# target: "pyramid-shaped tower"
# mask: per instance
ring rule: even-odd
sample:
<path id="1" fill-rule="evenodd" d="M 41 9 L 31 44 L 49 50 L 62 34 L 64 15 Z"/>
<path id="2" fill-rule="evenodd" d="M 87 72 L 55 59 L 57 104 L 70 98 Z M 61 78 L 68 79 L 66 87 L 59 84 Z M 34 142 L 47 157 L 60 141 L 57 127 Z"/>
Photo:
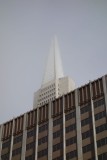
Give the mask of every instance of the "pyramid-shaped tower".
<path id="1" fill-rule="evenodd" d="M 47 59 L 47 62 L 45 72 L 43 77 L 43 81 L 42 82 L 41 87 L 38 91 L 34 93 L 34 97 L 33 108 L 36 108 L 41 106 L 56 98 L 57 98 L 62 95 L 75 89 L 75 85 L 74 81 L 70 78 L 68 77 L 64 77 L 63 69 L 62 64 L 58 42 L 56 37 L 56 35 L 52 41 L 49 55 Z"/>

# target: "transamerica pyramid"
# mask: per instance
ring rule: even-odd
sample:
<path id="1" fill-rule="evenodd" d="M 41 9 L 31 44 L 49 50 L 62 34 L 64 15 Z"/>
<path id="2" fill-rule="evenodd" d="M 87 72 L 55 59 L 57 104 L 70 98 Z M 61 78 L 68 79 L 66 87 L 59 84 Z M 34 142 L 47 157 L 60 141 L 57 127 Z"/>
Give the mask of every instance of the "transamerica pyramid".
<path id="1" fill-rule="evenodd" d="M 71 78 L 67 77 L 64 76 L 62 64 L 58 42 L 56 35 L 52 41 L 49 55 L 47 59 L 47 62 L 45 72 L 43 78 L 42 85 L 41 83 L 41 88 L 37 91 L 34 94 L 33 108 L 36 108 L 41 106 L 49 102 L 50 101 L 54 100 L 54 99 L 75 89 L 75 84 L 73 80 Z"/>

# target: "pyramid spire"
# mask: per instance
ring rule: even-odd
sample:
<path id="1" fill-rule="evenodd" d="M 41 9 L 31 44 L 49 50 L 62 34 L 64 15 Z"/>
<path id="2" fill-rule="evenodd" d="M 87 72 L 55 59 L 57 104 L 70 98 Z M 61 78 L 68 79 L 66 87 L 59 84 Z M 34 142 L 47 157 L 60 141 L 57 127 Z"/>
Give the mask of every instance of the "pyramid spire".
<path id="1" fill-rule="evenodd" d="M 53 40 L 52 41 L 52 42 L 49 55 L 47 61 L 47 63 L 44 76 L 43 79 L 42 85 L 43 85 L 51 81 L 56 79 L 61 78 L 64 76 L 63 71 L 61 58 L 58 44 L 57 37 L 55 36 Z"/>

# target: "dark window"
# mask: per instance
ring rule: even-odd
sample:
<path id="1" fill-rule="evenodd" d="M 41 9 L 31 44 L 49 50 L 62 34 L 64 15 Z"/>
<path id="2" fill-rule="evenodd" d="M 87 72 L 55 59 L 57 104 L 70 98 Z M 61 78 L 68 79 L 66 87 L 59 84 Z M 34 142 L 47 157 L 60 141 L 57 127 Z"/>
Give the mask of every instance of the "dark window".
<path id="1" fill-rule="evenodd" d="M 53 133 L 53 139 L 59 137 L 63 135 L 63 131 L 61 130 L 59 130 Z"/>
<path id="2" fill-rule="evenodd" d="M 66 146 L 68 146 L 74 143 L 76 143 L 77 140 L 76 137 L 77 136 L 70 138 L 66 140 Z"/>
<path id="3" fill-rule="evenodd" d="M 61 118 L 57 119 L 53 121 L 53 126 L 55 126 L 63 123 L 63 119 Z"/>
<path id="4" fill-rule="evenodd" d="M 91 144 L 89 144 L 83 147 L 83 153 L 85 153 L 91 151 L 94 147 L 93 143 Z"/>
<path id="5" fill-rule="evenodd" d="M 66 154 L 66 160 L 71 160 L 69 159 L 73 158 L 77 156 L 77 151 L 75 150 L 73 151 L 72 151 Z"/>
<path id="6" fill-rule="evenodd" d="M 14 137 L 14 143 L 13 141 L 14 144 L 18 143 L 22 141 L 22 135 L 21 135 L 17 137 Z"/>
<path id="7" fill-rule="evenodd" d="M 63 145 L 62 141 L 61 143 L 59 143 L 53 146 L 53 152 L 57 151 L 58 150 L 62 149 Z"/>
<path id="8" fill-rule="evenodd" d="M 12 156 L 13 156 L 17 155 L 21 153 L 21 148 L 18 148 L 12 151 Z"/>
<path id="9" fill-rule="evenodd" d="M 93 135 L 93 131 L 91 130 L 89 130 L 83 133 L 82 134 L 82 139 L 85 139 L 92 136 Z"/>
<path id="10" fill-rule="evenodd" d="M 38 154 L 38 158 L 48 155 L 48 149 L 46 149 L 39 151 Z"/>
<path id="11" fill-rule="evenodd" d="M 96 108 L 100 106 L 105 105 L 105 101 L 104 98 L 95 102 L 94 103 L 94 108 Z"/>
<path id="12" fill-rule="evenodd" d="M 98 160 L 107 160 L 107 152 L 99 155 L 98 156 Z"/>
<path id="13" fill-rule="evenodd" d="M 61 157 L 57 157 L 52 160 L 63 160 L 63 156 L 59 156 Z"/>
<path id="14" fill-rule="evenodd" d="M 107 144 L 107 137 L 102 139 L 101 139 L 97 141 L 97 146 L 98 148 L 102 146 Z"/>
<path id="15" fill-rule="evenodd" d="M 36 129 L 32 129 L 34 130 L 27 131 L 27 138 L 29 138 L 35 135 L 36 131 Z"/>
<path id="16" fill-rule="evenodd" d="M 81 126 L 84 126 L 91 123 L 92 121 L 92 117 L 89 117 L 81 121 Z"/>
<path id="17" fill-rule="evenodd" d="M 39 127 L 39 133 L 44 131 L 47 130 L 48 130 L 48 124 L 46 124 L 44 125 Z"/>
<path id="18" fill-rule="evenodd" d="M 66 128 L 66 133 L 67 133 L 76 129 L 76 124 L 73 124 L 67 127 Z"/>
<path id="19" fill-rule="evenodd" d="M 65 116 L 65 120 L 67 121 L 75 117 L 76 116 L 75 111 L 70 113 L 66 115 Z"/>
<path id="20" fill-rule="evenodd" d="M 35 147 L 35 142 L 32 142 L 26 145 L 26 150 L 27 150 L 31 149 Z"/>
<path id="21" fill-rule="evenodd" d="M 97 127 L 96 128 L 96 133 L 99 133 L 105 131 L 103 130 L 107 130 L 107 124 L 102 124 L 104 125 L 101 125 Z"/>
<path id="22" fill-rule="evenodd" d="M 34 160 L 35 155 L 34 157 L 34 155 L 29 155 L 31 156 L 28 156 L 24 159 L 27 160 Z"/>
<path id="23" fill-rule="evenodd" d="M 7 148 L 10 146 L 10 142 L 12 141 L 8 140 L 10 141 L 3 142 L 2 147 L 2 149 Z"/>
<path id="24" fill-rule="evenodd" d="M 3 155 L 1 157 L 2 160 L 9 160 L 9 153 L 7 153 Z"/>
<path id="25" fill-rule="evenodd" d="M 46 136 L 38 140 L 38 145 L 42 145 L 40 144 L 44 143 L 48 141 L 48 136 Z"/>
<path id="26" fill-rule="evenodd" d="M 106 116 L 106 112 L 104 111 L 102 112 L 101 112 L 95 115 L 95 120 L 98 120 Z"/>
<path id="27" fill-rule="evenodd" d="M 89 103 L 88 105 L 81 108 L 81 114 L 83 114 L 83 113 L 91 111 L 91 107 Z"/>

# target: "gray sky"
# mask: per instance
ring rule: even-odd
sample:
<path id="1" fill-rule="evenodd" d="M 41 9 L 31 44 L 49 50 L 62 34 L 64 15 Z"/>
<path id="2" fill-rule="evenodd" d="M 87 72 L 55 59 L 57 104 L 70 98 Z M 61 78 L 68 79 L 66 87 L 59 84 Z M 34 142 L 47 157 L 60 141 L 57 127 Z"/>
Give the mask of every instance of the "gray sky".
<path id="1" fill-rule="evenodd" d="M 47 56 L 49 52 L 51 41 L 55 34 L 57 35 L 59 43 L 65 75 L 68 75 L 74 79 L 76 83 L 77 87 L 83 85 L 89 81 L 89 80 L 93 80 L 107 73 L 107 0 L 40 0 L 0 0 L 0 123 L 4 122 L 13 118 L 27 111 L 32 109 L 33 99 L 33 93 L 40 87 L 42 79 Z"/>

